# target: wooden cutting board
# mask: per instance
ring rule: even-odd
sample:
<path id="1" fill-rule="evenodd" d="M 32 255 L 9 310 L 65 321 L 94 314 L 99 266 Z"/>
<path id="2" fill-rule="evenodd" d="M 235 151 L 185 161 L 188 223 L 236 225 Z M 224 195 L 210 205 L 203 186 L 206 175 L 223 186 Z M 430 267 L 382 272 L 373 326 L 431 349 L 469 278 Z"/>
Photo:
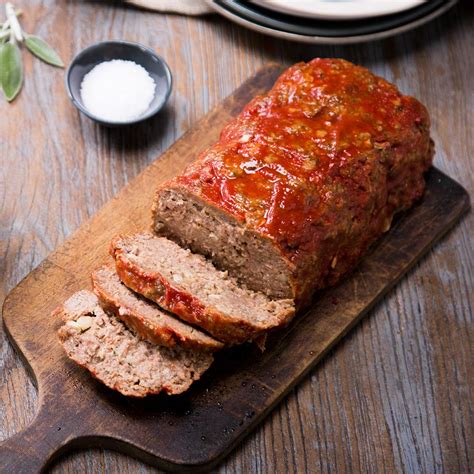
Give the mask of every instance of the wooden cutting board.
<path id="1" fill-rule="evenodd" d="M 54 458 L 67 450 L 94 446 L 107 447 L 127 453 L 164 469 L 175 470 L 207 470 L 217 463 L 248 434 L 285 395 L 363 316 L 469 208 L 469 197 L 462 187 L 434 168 L 428 173 L 426 195 L 417 206 L 397 219 L 392 228 L 374 247 L 350 277 L 337 287 L 318 294 L 310 310 L 296 318 L 288 328 L 270 336 L 264 355 L 255 346 L 247 345 L 220 352 L 209 372 L 185 394 L 172 397 L 161 395 L 142 400 L 128 399 L 106 388 L 65 357 L 55 335 L 60 323 L 50 316 L 51 311 L 75 291 L 90 287 L 90 272 L 107 260 L 108 243 L 115 234 L 149 227 L 152 196 L 157 185 L 180 171 L 203 149 L 216 139 L 224 123 L 239 112 L 250 99 L 268 89 L 283 68 L 271 64 L 246 82 L 128 185 L 95 216 L 83 225 L 68 241 L 49 256 L 8 295 L 3 308 L 4 325 L 12 341 L 24 356 L 37 384 L 39 393 L 39 410 L 32 424 L 24 431 L 0 444 L 0 470 L 6 473 L 35 472 L 41 470 Z"/>

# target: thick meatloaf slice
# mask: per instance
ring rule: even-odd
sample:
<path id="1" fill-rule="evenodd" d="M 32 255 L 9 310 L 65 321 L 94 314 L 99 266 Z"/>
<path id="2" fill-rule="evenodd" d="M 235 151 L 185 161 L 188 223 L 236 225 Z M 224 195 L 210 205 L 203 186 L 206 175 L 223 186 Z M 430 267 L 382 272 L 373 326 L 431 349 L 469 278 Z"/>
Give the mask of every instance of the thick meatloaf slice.
<path id="1" fill-rule="evenodd" d="M 111 242 L 111 254 L 115 260 L 117 273 L 124 284 L 186 321 L 202 328 L 218 339 L 229 344 L 236 344 L 255 339 L 266 331 L 287 324 L 294 314 L 294 306 L 292 300 L 271 300 L 262 293 L 254 292 L 240 286 L 225 272 L 217 270 L 210 261 L 199 255 L 194 254 L 165 238 L 156 237 L 151 234 L 138 234 L 130 236 L 119 236 Z"/>
<path id="2" fill-rule="evenodd" d="M 95 377 L 107 386 L 127 396 L 141 397 L 162 392 L 169 394 L 178 394 L 187 390 L 194 380 L 199 379 L 202 374 L 210 365 L 213 359 L 211 354 L 161 347 L 142 339 L 132 332 L 114 316 L 109 315 L 100 307 L 97 297 L 90 291 L 80 291 L 69 298 L 54 314 L 61 316 L 64 324 L 58 331 L 59 339 L 69 358 L 86 369 Z"/>
<path id="3" fill-rule="evenodd" d="M 181 321 L 131 290 L 122 283 L 113 267 L 105 266 L 92 273 L 93 290 L 99 299 L 101 305 L 106 311 L 115 315 L 129 327 L 136 331 L 143 338 L 157 344 L 169 347 L 180 346 L 192 350 L 213 352 L 223 348 L 224 344 L 200 330 Z"/>
<path id="4" fill-rule="evenodd" d="M 340 59 L 316 59 L 308 63 L 299 63 L 285 71 L 266 95 L 257 97 L 247 105 L 238 117 L 225 126 L 218 142 L 205 152 L 180 175 L 159 188 L 153 207 L 153 227 L 155 232 L 212 259 L 218 268 L 224 269 L 253 290 L 264 292 L 273 298 L 295 298 L 298 306 L 306 304 L 317 289 L 334 284 L 352 268 L 373 242 L 389 229 L 394 213 L 409 207 L 422 195 L 424 188 L 423 174 L 431 164 L 433 151 L 429 133 L 430 121 L 425 107 L 414 98 L 402 95 L 395 86 L 367 70 Z"/>

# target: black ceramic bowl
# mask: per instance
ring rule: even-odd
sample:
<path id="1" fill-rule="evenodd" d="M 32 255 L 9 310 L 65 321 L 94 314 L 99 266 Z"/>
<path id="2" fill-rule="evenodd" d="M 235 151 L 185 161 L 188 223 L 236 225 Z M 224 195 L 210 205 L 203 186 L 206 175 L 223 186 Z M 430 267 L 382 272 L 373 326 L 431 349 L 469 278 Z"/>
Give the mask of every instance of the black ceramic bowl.
<path id="1" fill-rule="evenodd" d="M 156 114 L 166 104 L 172 89 L 172 76 L 167 63 L 150 49 L 140 44 L 126 41 L 105 41 L 91 46 L 83 50 L 75 56 L 68 68 L 66 75 L 66 85 L 69 96 L 72 102 L 80 111 L 93 120 L 101 124 L 109 126 L 122 126 L 143 121 Z M 140 65 L 145 68 L 156 84 L 155 95 L 147 111 L 133 120 L 114 122 L 102 119 L 89 112 L 85 107 L 82 100 L 80 90 L 83 78 L 93 67 L 102 62 L 116 59 L 128 60 Z"/>

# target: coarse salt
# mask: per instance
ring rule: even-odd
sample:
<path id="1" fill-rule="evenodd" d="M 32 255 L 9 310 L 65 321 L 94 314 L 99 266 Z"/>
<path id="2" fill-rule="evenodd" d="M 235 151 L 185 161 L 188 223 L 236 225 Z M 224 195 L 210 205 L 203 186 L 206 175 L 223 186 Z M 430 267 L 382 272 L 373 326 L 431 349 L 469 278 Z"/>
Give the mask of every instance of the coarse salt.
<path id="1" fill-rule="evenodd" d="M 147 111 L 154 97 L 156 84 L 145 68 L 132 61 L 122 60 L 112 60 L 98 64 L 84 76 L 81 85 L 81 95 L 83 103 L 90 113 L 103 120 L 111 122 L 125 122 L 139 118 Z"/>

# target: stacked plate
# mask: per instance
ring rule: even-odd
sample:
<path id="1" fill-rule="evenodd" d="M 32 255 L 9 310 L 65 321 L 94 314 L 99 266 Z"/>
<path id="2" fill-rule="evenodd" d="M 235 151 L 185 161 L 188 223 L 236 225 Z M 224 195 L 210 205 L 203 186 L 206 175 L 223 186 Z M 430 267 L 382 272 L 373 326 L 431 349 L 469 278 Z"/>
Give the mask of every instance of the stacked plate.
<path id="1" fill-rule="evenodd" d="M 266 34 L 286 39 L 311 43 L 341 44 L 359 42 L 383 38 L 407 31 L 431 20 L 445 12 L 455 4 L 458 0 L 289 0 L 266 0 L 252 1 L 230 0 L 206 0 L 216 11 L 229 19 L 241 25 Z"/>

